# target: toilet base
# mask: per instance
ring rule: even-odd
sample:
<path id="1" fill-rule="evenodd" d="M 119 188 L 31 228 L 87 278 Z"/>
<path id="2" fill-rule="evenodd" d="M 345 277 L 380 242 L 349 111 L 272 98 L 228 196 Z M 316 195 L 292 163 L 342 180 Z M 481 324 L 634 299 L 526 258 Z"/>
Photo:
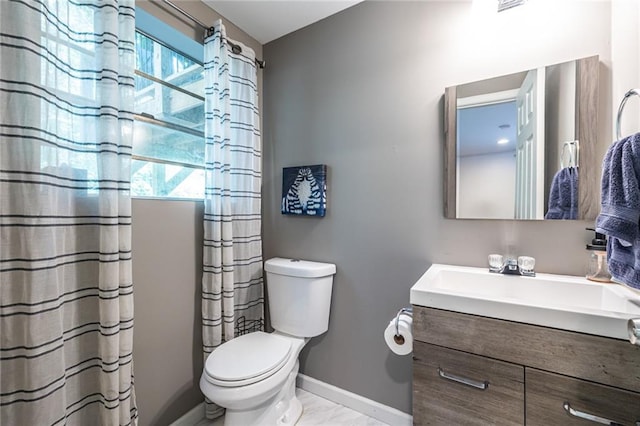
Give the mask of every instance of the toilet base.
<path id="1" fill-rule="evenodd" d="M 250 425 L 279 426 L 285 426 L 294 425 L 300 418 L 303 410 L 301 402 L 297 398 L 295 394 L 295 387 L 296 379 L 299 369 L 299 362 L 296 361 L 295 367 L 289 374 L 283 387 L 274 397 L 270 398 L 262 404 L 249 410 L 235 410 L 227 408 L 225 413 L 224 426 L 246 426 Z"/>
<path id="2" fill-rule="evenodd" d="M 286 426 L 293 425 L 299 420 L 302 415 L 303 411 L 303 407 L 301 403 L 294 394 L 293 398 L 290 402 L 289 408 L 285 414 L 278 419 L 277 424 L 279 426 Z"/>

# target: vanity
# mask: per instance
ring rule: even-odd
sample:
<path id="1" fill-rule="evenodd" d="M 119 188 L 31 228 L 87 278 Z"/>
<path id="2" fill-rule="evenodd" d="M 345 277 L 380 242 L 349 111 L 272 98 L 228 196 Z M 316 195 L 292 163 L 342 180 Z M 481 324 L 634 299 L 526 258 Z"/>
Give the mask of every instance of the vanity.
<path id="1" fill-rule="evenodd" d="M 413 306 L 413 420 L 415 425 L 525 425 L 585 425 L 589 424 L 640 425 L 640 347 L 628 342 L 627 320 L 640 317 L 640 294 L 621 285 L 594 283 L 580 277 L 540 274 L 535 277 L 508 276 L 489 273 L 486 269 L 433 264 L 411 289 L 411 302 Z"/>

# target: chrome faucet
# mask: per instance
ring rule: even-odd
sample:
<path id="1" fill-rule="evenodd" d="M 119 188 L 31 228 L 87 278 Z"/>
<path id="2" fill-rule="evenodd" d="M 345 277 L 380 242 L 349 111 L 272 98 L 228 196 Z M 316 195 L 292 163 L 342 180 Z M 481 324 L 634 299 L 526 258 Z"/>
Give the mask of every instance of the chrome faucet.
<path id="1" fill-rule="evenodd" d="M 535 276 L 534 265 L 535 267 L 535 260 L 533 257 L 525 256 L 519 256 L 516 260 L 516 258 L 507 257 L 506 260 L 502 255 L 496 254 L 492 254 L 488 256 L 489 262 L 489 272 L 514 275 L 527 276 Z"/>

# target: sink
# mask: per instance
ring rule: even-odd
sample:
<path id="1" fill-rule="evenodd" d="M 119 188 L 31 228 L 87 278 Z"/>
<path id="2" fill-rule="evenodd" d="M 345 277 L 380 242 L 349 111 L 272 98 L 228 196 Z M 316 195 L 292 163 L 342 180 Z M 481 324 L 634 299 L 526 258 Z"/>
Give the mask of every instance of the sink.
<path id="1" fill-rule="evenodd" d="M 410 299 L 411 304 L 561 329 L 626 340 L 628 339 L 627 320 L 640 317 L 640 293 L 621 284 L 592 282 L 582 277 L 539 273 L 534 277 L 496 274 L 482 268 L 437 264 L 433 264 L 411 288 Z"/>

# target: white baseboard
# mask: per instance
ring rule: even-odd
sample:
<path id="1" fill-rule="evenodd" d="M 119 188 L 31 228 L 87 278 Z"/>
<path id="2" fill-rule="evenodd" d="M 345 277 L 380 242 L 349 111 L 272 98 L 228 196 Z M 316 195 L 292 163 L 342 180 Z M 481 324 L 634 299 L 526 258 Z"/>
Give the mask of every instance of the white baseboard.
<path id="1" fill-rule="evenodd" d="M 412 416 L 399 410 L 337 387 L 302 374 L 298 374 L 297 381 L 297 387 L 354 410 L 385 423 L 396 426 L 411 426 L 413 422 Z"/>
<path id="2" fill-rule="evenodd" d="M 168 426 L 193 426 L 197 424 L 202 421 L 205 417 L 205 413 L 204 402 L 202 402 L 196 406 L 188 412 L 172 423 Z"/>
<path id="3" fill-rule="evenodd" d="M 297 387 L 331 401 L 393 426 L 411 426 L 413 423 L 411 415 L 364 397 L 302 374 L 298 374 L 297 379 Z M 174 422 L 169 426 L 192 426 L 197 424 L 205 418 L 204 402 L 202 402 Z"/>

